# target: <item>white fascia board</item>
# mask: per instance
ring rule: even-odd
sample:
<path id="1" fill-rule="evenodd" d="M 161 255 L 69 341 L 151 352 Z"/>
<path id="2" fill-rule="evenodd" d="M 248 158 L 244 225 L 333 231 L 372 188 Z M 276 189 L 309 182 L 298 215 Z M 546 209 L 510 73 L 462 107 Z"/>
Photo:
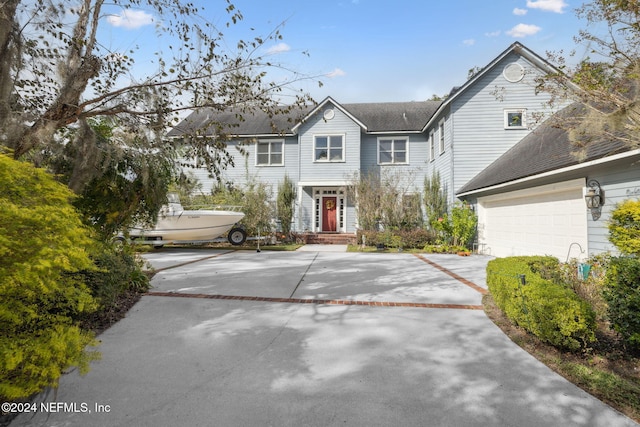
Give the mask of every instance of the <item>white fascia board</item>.
<path id="1" fill-rule="evenodd" d="M 421 134 L 424 132 L 420 130 L 418 131 L 408 131 L 404 130 L 402 131 L 377 131 L 365 132 L 366 134 L 371 135 L 394 135 L 413 134 Z"/>
<path id="2" fill-rule="evenodd" d="M 342 187 L 351 185 L 349 181 L 341 180 L 319 180 L 315 181 L 300 181 L 297 183 L 298 187 Z"/>
<path id="3" fill-rule="evenodd" d="M 507 193 L 502 193 L 479 197 L 482 203 L 529 197 L 535 195 L 556 193 L 583 187 L 585 186 L 585 178 L 579 178 L 566 181 L 526 188 Z"/>
<path id="4" fill-rule="evenodd" d="M 463 197 L 485 192 L 507 188 L 511 186 L 532 181 L 538 179 L 575 171 L 624 159 L 640 155 L 640 149 L 634 150 L 582 163 L 538 174 L 508 182 L 499 184 L 470 191 L 464 193 L 456 194 L 456 197 Z"/>
<path id="5" fill-rule="evenodd" d="M 283 133 L 279 133 L 275 134 L 260 134 L 232 135 L 228 135 L 232 138 L 277 138 L 292 137 L 296 135 L 292 133 L 281 134 Z"/>

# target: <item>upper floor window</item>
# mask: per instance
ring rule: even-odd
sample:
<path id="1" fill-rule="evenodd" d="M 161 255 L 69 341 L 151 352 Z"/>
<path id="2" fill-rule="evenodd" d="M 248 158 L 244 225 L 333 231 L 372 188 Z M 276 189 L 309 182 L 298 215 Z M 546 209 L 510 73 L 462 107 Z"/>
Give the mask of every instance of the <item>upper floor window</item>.
<path id="1" fill-rule="evenodd" d="M 344 161 L 344 135 L 328 135 L 326 136 L 315 136 L 314 141 L 314 160 L 318 162 L 340 162 Z"/>
<path id="2" fill-rule="evenodd" d="M 408 143 L 407 138 L 382 138 L 378 140 L 378 160 L 379 164 L 404 164 L 408 163 Z"/>
<path id="3" fill-rule="evenodd" d="M 509 109 L 504 111 L 504 125 L 505 129 L 521 129 L 526 128 L 526 109 Z"/>
<path id="4" fill-rule="evenodd" d="M 429 160 L 431 161 L 435 160 L 435 132 L 432 130 L 429 136 Z"/>
<path id="5" fill-rule="evenodd" d="M 272 140 L 270 141 L 259 141 L 256 149 L 257 153 L 256 158 L 256 164 L 260 166 L 282 166 L 284 163 L 283 149 L 284 145 L 282 140 Z"/>
<path id="6" fill-rule="evenodd" d="M 445 122 L 446 121 L 442 120 L 439 123 L 438 129 L 439 129 L 438 135 L 439 139 L 439 154 L 443 154 L 445 150 Z"/>

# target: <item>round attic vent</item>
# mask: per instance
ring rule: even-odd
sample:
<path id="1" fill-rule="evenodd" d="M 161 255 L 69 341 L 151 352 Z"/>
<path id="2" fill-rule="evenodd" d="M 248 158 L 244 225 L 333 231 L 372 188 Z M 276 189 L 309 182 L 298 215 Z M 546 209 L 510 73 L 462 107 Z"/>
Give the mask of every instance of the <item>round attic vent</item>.
<path id="1" fill-rule="evenodd" d="M 524 76 L 524 68 L 520 64 L 516 63 L 512 63 L 507 65 L 506 65 L 503 71 L 503 74 L 506 80 L 513 83 L 520 81 Z"/>
<path id="2" fill-rule="evenodd" d="M 334 110 L 331 108 L 329 108 L 325 110 L 323 116 L 325 120 L 330 120 L 334 118 L 335 114 Z"/>

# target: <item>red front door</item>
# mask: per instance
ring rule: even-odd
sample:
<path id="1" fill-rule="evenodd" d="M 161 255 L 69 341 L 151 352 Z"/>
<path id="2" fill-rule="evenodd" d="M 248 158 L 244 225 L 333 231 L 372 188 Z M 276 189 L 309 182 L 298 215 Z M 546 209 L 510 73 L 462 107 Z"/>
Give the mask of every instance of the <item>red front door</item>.
<path id="1" fill-rule="evenodd" d="M 324 197 L 322 201 L 322 232 L 333 232 L 337 231 L 337 197 Z"/>

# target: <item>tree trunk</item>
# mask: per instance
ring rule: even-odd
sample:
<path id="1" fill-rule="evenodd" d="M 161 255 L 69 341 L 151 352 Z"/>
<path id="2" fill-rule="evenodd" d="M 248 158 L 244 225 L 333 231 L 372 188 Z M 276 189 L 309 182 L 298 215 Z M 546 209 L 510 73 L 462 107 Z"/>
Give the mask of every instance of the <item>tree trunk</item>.
<path id="1" fill-rule="evenodd" d="M 11 110 L 11 100 L 13 89 L 13 81 L 11 71 L 12 67 L 17 67 L 17 63 L 20 59 L 17 53 L 20 44 L 17 25 L 15 18 L 16 10 L 20 0 L 6 0 L 0 4 L 0 58 L 3 58 L 0 62 L 0 126 L 6 131 Z"/>

